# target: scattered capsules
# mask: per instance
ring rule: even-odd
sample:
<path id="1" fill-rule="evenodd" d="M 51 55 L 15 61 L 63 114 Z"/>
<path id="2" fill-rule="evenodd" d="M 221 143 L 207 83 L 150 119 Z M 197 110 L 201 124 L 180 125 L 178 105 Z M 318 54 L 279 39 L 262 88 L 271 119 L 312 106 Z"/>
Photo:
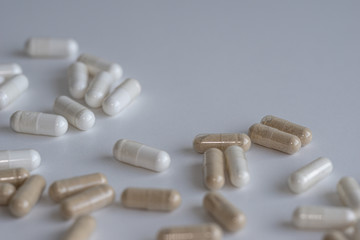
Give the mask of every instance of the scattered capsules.
<path id="1" fill-rule="evenodd" d="M 39 153 L 37 151 L 30 149 L 23 149 L 21 150 L 4 150 L 0 151 L 0 170 L 3 169 L 20 168 L 24 168 L 29 171 L 31 171 L 39 167 L 41 162 L 41 158 Z"/>
<path id="2" fill-rule="evenodd" d="M 340 231 L 329 231 L 331 232 L 326 233 L 323 238 L 323 240 L 348 240 L 346 236 Z"/>
<path id="3" fill-rule="evenodd" d="M 193 149 L 199 153 L 204 153 L 207 149 L 212 148 L 217 148 L 223 151 L 228 147 L 232 145 L 237 145 L 241 147 L 246 151 L 250 148 L 251 144 L 251 140 L 250 139 L 246 134 L 227 133 L 223 133 L 221 134 L 200 134 L 196 136 L 193 142 Z"/>
<path id="4" fill-rule="evenodd" d="M 135 166 L 144 168 L 159 172 L 166 170 L 170 165 L 171 160 L 169 154 L 164 151 L 153 148 L 137 142 L 125 139 L 119 139 L 115 144 L 113 150 L 113 154 L 115 158 L 119 161 Z"/>
<path id="5" fill-rule="evenodd" d="M 15 63 L 10 63 L 12 64 L 1 64 L 0 67 L 0 76 L 5 77 L 11 77 L 15 75 L 18 75 L 22 73 L 22 69 L 19 65 Z"/>
<path id="6" fill-rule="evenodd" d="M 16 191 L 16 190 L 15 186 L 9 183 L 1 183 L 0 181 L 0 205 L 7 205 L 12 197 Z"/>
<path id="7" fill-rule="evenodd" d="M 68 82 L 69 90 L 70 94 L 73 98 L 80 99 L 84 98 L 89 82 L 88 72 L 87 68 L 85 64 L 80 62 L 75 62 L 69 66 L 67 73 L 68 77 Z"/>
<path id="8" fill-rule="evenodd" d="M 228 174 L 231 184 L 236 187 L 240 188 L 246 185 L 250 180 L 250 174 L 249 174 L 247 161 L 244 150 L 240 147 L 236 145 L 234 145 L 227 148 L 224 153 L 225 155 L 226 162 Z"/>
<path id="9" fill-rule="evenodd" d="M 348 177 L 344 177 L 342 178 L 341 178 L 337 185 L 337 192 L 340 198 L 340 199 L 344 205 L 349 207 L 353 209 L 357 214 L 360 214 L 360 187 L 358 183 L 354 178 Z"/>
<path id="10" fill-rule="evenodd" d="M 76 41 L 72 39 L 50 38 L 29 38 L 25 44 L 25 51 L 30 57 L 51 58 L 64 58 L 71 57 L 77 54 L 78 50 L 78 45 Z"/>
<path id="11" fill-rule="evenodd" d="M 90 238 L 96 227 L 96 222 L 94 218 L 92 216 L 88 215 L 83 215 L 85 216 L 81 216 L 75 220 L 74 224 L 71 227 L 67 232 L 66 235 L 63 239 L 64 240 L 86 240 Z"/>
<path id="12" fill-rule="evenodd" d="M 106 97 L 110 90 L 111 84 L 113 83 L 113 79 L 111 75 L 107 72 L 99 72 L 99 73 L 95 75 L 94 79 L 91 82 L 89 86 L 85 95 L 85 101 L 87 105 L 93 108 L 97 108 L 100 107 L 105 97 Z"/>
<path id="13" fill-rule="evenodd" d="M 217 190 L 223 187 L 223 186 L 225 182 L 225 175 L 224 173 L 225 169 L 224 165 L 225 165 L 223 152 L 220 150 L 215 148 L 211 148 L 207 150 L 206 150 L 204 154 L 203 164 L 202 167 L 203 171 L 204 183 L 207 188 L 211 190 Z"/>
<path id="14" fill-rule="evenodd" d="M 16 187 L 18 187 L 23 184 L 25 180 L 30 176 L 29 171 L 23 168 L 13 168 L 11 169 L 6 169 L 0 170 L 0 183 L 9 183 L 15 186 Z"/>
<path id="15" fill-rule="evenodd" d="M 158 232 L 157 239 L 158 240 L 214 240 L 221 240 L 222 238 L 222 231 L 217 225 L 213 224 L 205 224 L 201 225 L 198 225 L 178 227 L 171 227 L 162 229 Z"/>
<path id="16" fill-rule="evenodd" d="M 77 128 L 81 130 L 88 130 L 94 126 L 95 122 L 95 116 L 93 112 L 84 106 L 77 102 L 66 96 L 60 96 L 56 98 L 53 109 L 55 113 L 61 115 L 67 119 L 70 124 Z"/>
<path id="17" fill-rule="evenodd" d="M 0 87 L 0 110 L 6 107 L 22 94 L 28 87 L 29 83 L 27 77 L 23 75 L 15 75 L 15 76 L 4 82 Z"/>

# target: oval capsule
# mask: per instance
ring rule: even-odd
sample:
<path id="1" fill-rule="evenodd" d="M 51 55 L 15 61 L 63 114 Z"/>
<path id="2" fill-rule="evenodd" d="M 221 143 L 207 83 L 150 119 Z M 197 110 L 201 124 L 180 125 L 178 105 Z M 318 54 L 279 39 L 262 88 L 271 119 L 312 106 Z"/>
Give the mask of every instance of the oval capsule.
<path id="1" fill-rule="evenodd" d="M 202 170 L 203 168 L 203 174 L 204 182 L 205 186 L 211 190 L 217 190 L 223 187 L 223 186 L 225 182 L 225 169 L 224 165 L 225 165 L 223 152 L 220 150 L 215 148 L 211 148 L 207 150 L 206 150 L 204 154 L 203 165 Z"/>
<path id="2" fill-rule="evenodd" d="M 89 83 L 88 70 L 85 64 L 84 64 L 80 62 L 75 62 L 69 66 L 67 73 L 68 79 L 68 84 L 70 95 L 74 98 L 78 99 L 82 99 L 84 97 L 88 87 Z"/>
<path id="3" fill-rule="evenodd" d="M 63 240 L 86 240 L 90 238 L 96 227 L 96 222 L 94 218 L 92 216 L 88 215 L 83 215 L 85 216 L 81 216 L 75 220 L 74 224 L 71 227 L 67 232 L 65 238 L 64 236 Z"/>
<path id="4" fill-rule="evenodd" d="M 11 169 L 6 169 L 0 170 L 0 183 L 9 183 L 17 187 L 23 184 L 24 182 L 30 175 L 28 171 L 29 170 L 27 170 L 23 168 L 13 168 Z"/>
<path id="5" fill-rule="evenodd" d="M 350 177 L 345 177 L 341 178 L 337 185 L 337 192 L 340 199 L 344 205 L 349 207 L 353 209 L 357 214 L 360 214 L 360 187 L 358 183 L 354 178 Z"/>
<path id="6" fill-rule="evenodd" d="M 250 179 L 250 174 L 249 174 L 247 161 L 244 150 L 240 147 L 236 145 L 234 145 L 227 148 L 224 153 L 225 155 L 226 162 L 228 174 L 231 184 L 236 187 L 240 188 L 244 186 L 249 183 Z"/>
<path id="7" fill-rule="evenodd" d="M 222 231 L 217 225 L 213 224 L 205 224 L 201 225 L 184 226 L 176 227 L 172 227 L 164 228 L 159 231 L 157 235 L 157 240 L 213 240 L 221 240 L 222 238 Z"/>
<path id="8" fill-rule="evenodd" d="M 16 190 L 15 186 L 9 183 L 1 183 L 0 181 L 0 205 L 7 205 L 9 202 L 12 196 L 15 194 Z"/>
<path id="9" fill-rule="evenodd" d="M 18 75 L 22 73 L 22 69 L 19 64 L 14 63 L 10 63 L 12 64 L 0 64 L 0 76 L 5 77 L 11 77 L 15 75 Z"/>
<path id="10" fill-rule="evenodd" d="M 27 77 L 23 75 L 16 75 L 11 78 L 3 83 L 0 87 L 0 110 L 6 107 L 18 98 L 28 87 L 29 83 Z"/>
<path id="11" fill-rule="evenodd" d="M 4 150 L 0 151 L 0 169 L 22 168 L 24 168 L 29 171 L 31 171 L 39 167 L 41 162 L 41 158 L 39 153 L 37 151 L 30 149 L 25 149 L 21 150 Z"/>
<path id="12" fill-rule="evenodd" d="M 217 148 L 223 151 L 228 147 L 232 145 L 237 145 L 241 147 L 246 151 L 250 148 L 251 145 L 251 141 L 249 137 L 245 134 L 229 133 L 222 133 L 218 134 L 200 134 L 196 136 L 193 142 L 193 149 L 199 153 L 204 153 L 207 149 L 212 148 Z"/>
<path id="13" fill-rule="evenodd" d="M 113 83 L 113 79 L 111 75 L 107 72 L 99 72 L 99 73 L 95 75 L 94 79 L 91 82 L 87 91 L 85 95 L 85 101 L 87 105 L 93 108 L 96 108 L 100 107 L 105 97 L 106 97 L 110 90 L 111 84 Z"/>
<path id="14" fill-rule="evenodd" d="M 25 44 L 25 50 L 27 54 L 31 57 L 50 58 L 65 58 L 73 56 L 77 54 L 78 50 L 78 45 L 76 41 L 72 39 L 52 38 L 29 38 Z"/>
<path id="15" fill-rule="evenodd" d="M 326 233 L 323 238 L 323 240 L 348 240 L 348 238 L 340 231 L 331 231 L 327 233 Z"/>

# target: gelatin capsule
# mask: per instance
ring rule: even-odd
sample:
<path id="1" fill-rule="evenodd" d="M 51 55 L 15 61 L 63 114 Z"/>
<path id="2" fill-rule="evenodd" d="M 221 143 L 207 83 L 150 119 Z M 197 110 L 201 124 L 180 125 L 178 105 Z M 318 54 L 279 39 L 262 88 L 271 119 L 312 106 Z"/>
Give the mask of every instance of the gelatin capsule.
<path id="1" fill-rule="evenodd" d="M 103 184 L 107 184 L 107 179 L 104 174 L 98 173 L 92 173 L 94 174 L 89 174 L 75 177 L 56 181 L 52 183 L 52 184 L 49 188 L 49 195 L 52 200 L 56 202 L 59 202 L 68 197 L 94 186 Z"/>
<path id="2" fill-rule="evenodd" d="M 63 217 L 67 219 L 77 217 L 81 215 L 88 214 L 91 212 L 104 207 L 110 204 L 114 201 L 115 193 L 112 187 L 108 185 L 104 184 L 105 185 L 100 185 L 89 188 L 65 199 L 61 203 L 60 209 Z"/>
<path id="3" fill-rule="evenodd" d="M 244 150 L 240 147 L 236 145 L 232 145 L 234 146 L 230 146 L 224 151 L 225 156 L 227 169 L 229 178 L 232 185 L 236 187 L 240 188 L 246 185 L 250 180 L 250 174 L 249 174 L 247 161 Z"/>
<path id="4" fill-rule="evenodd" d="M 119 161 L 135 166 L 144 168 L 159 172 L 166 170 L 170 165 L 171 160 L 169 155 L 164 151 L 153 148 L 137 142 L 125 139 L 119 139 L 115 144 L 113 150 L 113 154 L 115 158 Z"/>
<path id="5" fill-rule="evenodd" d="M 24 168 L 29 171 L 31 171 L 39 167 L 41 162 L 41 158 L 39 153 L 37 151 L 30 149 L 24 149 L 20 150 L 1 150 L 0 153 L 0 169 L 22 168 Z"/>
<path id="6" fill-rule="evenodd" d="M 348 238 L 340 231 L 333 231 L 326 233 L 324 236 L 323 240 L 348 240 Z"/>
<path id="7" fill-rule="evenodd" d="M 72 39 L 52 38 L 29 38 L 25 44 L 25 50 L 27 54 L 31 57 L 50 58 L 65 58 L 73 56 L 77 54 L 78 50 L 78 45 L 76 41 Z"/>
<path id="8" fill-rule="evenodd" d="M 246 216 L 238 209 L 231 203 L 218 193 L 212 192 L 206 194 L 203 200 L 203 206 L 207 212 L 209 212 L 212 217 L 216 220 L 226 229 L 233 232 L 237 231 L 243 228 L 246 223 Z"/>
<path id="9" fill-rule="evenodd" d="M 224 165 L 225 165 L 223 152 L 220 150 L 215 148 L 211 148 L 207 150 L 206 150 L 204 154 L 203 164 L 202 169 L 203 169 L 203 173 L 204 183 L 207 188 L 211 190 L 217 190 L 223 187 L 223 186 L 225 182 L 225 169 Z"/>
<path id="10" fill-rule="evenodd" d="M 86 92 L 89 84 L 88 70 L 85 64 L 80 62 L 75 62 L 69 66 L 67 74 L 68 76 L 68 82 L 69 90 L 70 94 L 73 98 L 80 99 L 84 98 Z"/>
<path id="11" fill-rule="evenodd" d="M 81 216 L 75 220 L 74 224 L 71 227 L 67 232 L 65 238 L 64 236 L 63 240 L 85 240 L 90 239 L 90 238 L 96 227 L 96 222 L 94 218 L 92 216 L 88 215 L 83 215 L 85 216 Z"/>
<path id="12" fill-rule="evenodd" d="M 46 182 L 42 176 L 38 175 L 31 175 L 25 182 L 16 192 L 10 201 L 9 206 L 10 211 L 14 216 L 18 217 L 22 217 L 29 213 L 38 201 L 40 198 L 45 188 Z"/>
<path id="13" fill-rule="evenodd" d="M 93 112 L 84 106 L 77 102 L 66 96 L 60 96 L 56 98 L 53 109 L 55 113 L 61 115 L 67 119 L 69 123 L 80 130 L 88 130 L 94 126 L 95 122 L 95 116 Z"/>
<path id="14" fill-rule="evenodd" d="M 128 78 L 123 82 L 116 88 L 114 90 L 109 96 L 105 98 L 102 104 L 102 108 L 105 113 L 109 115 L 113 115 L 117 114 L 121 111 L 127 106 L 140 94 L 141 90 L 141 86 L 139 82 L 135 79 Z"/>
<path id="15" fill-rule="evenodd" d="M 15 186 L 16 187 L 18 187 L 24 183 L 24 181 L 30 176 L 29 171 L 23 168 L 13 168 L 11 169 L 6 169 L 0 170 L 0 183 L 9 183 Z"/>
<path id="16" fill-rule="evenodd" d="M 350 177 L 344 177 L 338 182 L 337 187 L 337 192 L 339 196 L 340 199 L 344 205 L 349 207 L 353 209 L 356 213 L 360 215 L 360 187 L 358 183 L 354 178 Z"/>
<path id="17" fill-rule="evenodd" d="M 99 72 L 99 73 L 95 75 L 94 79 L 91 82 L 87 91 L 85 95 L 85 101 L 87 105 L 93 108 L 96 108 L 100 107 L 105 97 L 106 97 L 110 90 L 111 84 L 113 83 L 113 79 L 111 75 L 107 72 Z"/>
<path id="18" fill-rule="evenodd" d="M 157 236 L 157 240 L 221 240 L 222 238 L 222 231 L 217 225 L 208 223 L 210 224 L 197 225 L 177 227 L 172 227 L 164 228 L 159 231 Z"/>
<path id="19" fill-rule="evenodd" d="M 193 146 L 194 150 L 200 153 L 204 153 L 207 149 L 212 148 L 217 148 L 223 151 L 228 147 L 232 145 L 237 145 L 241 147 L 246 151 L 250 148 L 251 144 L 250 138 L 245 134 L 227 133 L 224 133 L 220 134 L 200 134 L 196 136 L 193 142 Z"/>
<path id="20" fill-rule="evenodd" d="M 14 63 L 10 63 L 12 64 L 1 64 L 0 67 L 0 76 L 5 77 L 11 77 L 15 75 L 18 75 L 22 73 L 22 69 L 19 64 Z"/>
<path id="21" fill-rule="evenodd" d="M 332 172 L 333 168 L 332 162 L 328 158 L 320 157 L 315 160 L 309 163 L 291 174 L 288 180 L 288 185 L 291 191 L 295 193 L 301 193 L 308 190 L 320 181 L 326 177 Z"/>
<path id="22" fill-rule="evenodd" d="M 161 211 L 172 211 L 179 207 L 181 203 L 181 197 L 178 191 L 171 189 L 162 189 L 140 188 L 128 188 L 123 191 L 121 197 L 121 201 L 124 206 L 128 208 L 133 208 L 150 210 Z"/>
<path id="23" fill-rule="evenodd" d="M 0 87 L 0 110 L 6 107 L 21 95 L 28 87 L 29 83 L 27 77 L 23 75 L 16 75 L 11 78 L 3 83 Z"/>
<path id="24" fill-rule="evenodd" d="M 7 205 L 12 197 L 16 191 L 16 190 L 15 186 L 9 183 L 1 183 L 0 181 L 0 205 Z"/>
<path id="25" fill-rule="evenodd" d="M 262 124 L 255 124 L 250 127 L 249 132 L 249 136 L 252 142 L 256 144 L 283 152 L 290 154 L 296 153 L 301 147 L 301 143 L 300 139 L 296 136 Z"/>

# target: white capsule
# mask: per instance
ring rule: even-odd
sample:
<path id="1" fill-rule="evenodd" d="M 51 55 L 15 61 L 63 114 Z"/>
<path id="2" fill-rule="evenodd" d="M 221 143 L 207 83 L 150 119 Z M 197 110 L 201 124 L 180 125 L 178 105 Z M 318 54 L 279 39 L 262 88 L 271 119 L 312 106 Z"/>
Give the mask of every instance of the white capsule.
<path id="1" fill-rule="evenodd" d="M 29 83 L 27 78 L 23 75 L 16 75 L 3 83 L 0 87 L 0 110 L 4 108 L 10 104 L 11 103 L 25 91 L 28 87 Z"/>
<path id="2" fill-rule="evenodd" d="M 249 174 L 247 161 L 244 150 L 240 147 L 236 145 L 232 145 L 227 148 L 224 152 L 227 166 L 228 175 L 231 183 L 236 187 L 240 188 L 247 184 L 250 180 L 250 176 Z"/>
<path id="3" fill-rule="evenodd" d="M 104 102 L 102 104 L 102 108 L 105 113 L 109 115 L 113 115 L 117 114 L 121 111 L 127 106 L 140 94 L 141 90 L 141 86 L 139 82 L 135 79 L 134 79 L 128 78 L 130 79 L 127 79 L 118 86 L 109 96 L 105 98 Z"/>
<path id="4" fill-rule="evenodd" d="M 313 161 L 291 174 L 288 180 L 288 185 L 291 191 L 298 194 L 303 192 L 309 189 L 317 183 L 326 177 L 332 172 L 333 168 L 332 162 L 328 158 L 320 157 Z"/>
<path id="5" fill-rule="evenodd" d="M 65 58 L 73 56 L 77 54 L 78 50 L 78 45 L 76 41 L 72 39 L 50 38 L 29 38 L 25 44 L 25 50 L 27 54 L 31 57 L 54 58 Z"/>
<path id="6" fill-rule="evenodd" d="M 34 170 L 40 166 L 41 160 L 40 154 L 36 151 L 31 149 L 23 149 L 21 150 L 1 150 L 0 153 L 0 169 L 20 168 L 24 168 L 30 171 Z"/>
<path id="7" fill-rule="evenodd" d="M 53 109 L 55 113 L 61 115 L 67 119 L 70 124 L 77 128 L 81 130 L 87 130 L 93 127 L 95 123 L 95 116 L 93 112 L 79 103 L 66 96 L 60 96 L 56 98 Z"/>
<path id="8" fill-rule="evenodd" d="M 77 60 L 78 61 L 82 62 L 86 65 L 87 65 L 88 70 L 91 75 L 95 75 L 98 73 L 102 71 L 106 71 L 110 73 L 113 76 L 114 80 L 120 79 L 123 75 L 123 71 L 120 65 L 116 63 L 112 63 L 98 57 L 87 54 L 81 54 Z"/>
<path id="9" fill-rule="evenodd" d="M 18 64 L 14 63 L 11 64 L 4 64 L 0 65 L 0 76 L 5 77 L 9 77 L 23 73 L 21 68 Z"/>
<path id="10" fill-rule="evenodd" d="M 134 141 L 123 139 L 119 139 L 115 144 L 113 150 L 113 154 L 116 159 L 120 161 L 131 165 L 148 169 L 159 172 L 166 170 L 170 165 L 171 160 L 169 155 L 164 151 L 159 150 Z"/>
<path id="11" fill-rule="evenodd" d="M 72 64 L 71 64 L 68 69 L 68 79 L 69 91 L 72 97 L 78 99 L 82 99 L 85 95 L 88 85 L 89 80 L 88 77 L 88 71 L 86 65 L 80 62 L 76 62 Z"/>
<path id="12" fill-rule="evenodd" d="M 112 82 L 113 84 L 113 79 L 111 75 L 107 72 L 99 72 L 94 78 L 90 84 L 90 85 L 85 95 L 85 101 L 89 107 L 97 108 L 100 107 L 104 99 L 107 95 L 109 93 Z"/>
<path id="13" fill-rule="evenodd" d="M 340 198 L 340 199 L 344 205 L 350 207 L 360 215 L 360 187 L 358 183 L 354 178 L 350 177 L 344 177 L 338 182 L 337 187 L 337 192 Z"/>

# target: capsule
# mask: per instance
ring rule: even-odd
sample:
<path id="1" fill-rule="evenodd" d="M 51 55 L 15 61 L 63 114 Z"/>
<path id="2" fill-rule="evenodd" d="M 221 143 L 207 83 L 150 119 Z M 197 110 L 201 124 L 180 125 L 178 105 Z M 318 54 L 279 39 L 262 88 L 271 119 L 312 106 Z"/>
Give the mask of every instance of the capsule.
<path id="1" fill-rule="evenodd" d="M 111 84 L 113 83 L 113 79 L 111 75 L 109 73 L 105 72 L 99 72 L 94 78 L 90 84 L 88 89 L 85 95 L 85 101 L 87 105 L 93 108 L 97 108 L 100 107 L 105 97 L 106 97 L 110 90 Z"/>
<path id="2" fill-rule="evenodd" d="M 200 134 L 196 136 L 193 142 L 193 149 L 199 153 L 204 153 L 207 149 L 212 148 L 217 148 L 223 151 L 228 147 L 232 145 L 237 145 L 241 147 L 246 151 L 250 148 L 251 144 L 250 138 L 245 134 L 228 133 L 225 133 L 221 134 Z"/>
<path id="3" fill-rule="evenodd" d="M 222 238 L 222 230 L 215 224 L 204 224 L 200 225 L 196 225 L 179 227 L 171 227 L 162 229 L 158 232 L 157 239 L 158 240 L 221 240 Z"/>
<path id="4" fill-rule="evenodd" d="M 49 58 L 64 58 L 71 57 L 76 55 L 78 51 L 78 45 L 76 41 L 72 39 L 52 38 L 29 38 L 25 44 L 25 51 L 30 57 Z"/>
<path id="5" fill-rule="evenodd" d="M 75 220 L 74 224 L 71 227 L 67 232 L 65 238 L 64 236 L 63 240 L 85 240 L 90 239 L 90 238 L 96 227 L 96 222 L 94 218 L 92 216 L 88 215 L 83 215 L 85 216 L 81 216 Z"/>
<path id="6" fill-rule="evenodd" d="M 56 98 L 53 109 L 55 113 L 61 115 L 67 119 L 69 123 L 80 130 L 88 130 L 94 126 L 95 122 L 95 116 L 93 112 L 84 106 L 77 102 L 66 96 L 60 96 Z"/>
<path id="7" fill-rule="evenodd" d="M 38 175 L 31 175 L 25 182 L 16 192 L 10 201 L 9 206 L 10 211 L 14 216 L 18 217 L 22 217 L 29 213 L 38 201 L 40 198 L 45 188 L 46 182 L 42 176 Z"/>
<path id="8" fill-rule="evenodd" d="M 13 77 L 11 76 L 22 74 L 22 69 L 19 64 L 14 63 L 10 63 L 12 64 L 1 64 L 0 67 L 0 76 L 5 77 Z"/>
<path id="9" fill-rule="evenodd" d="M 323 240 L 348 240 L 348 238 L 340 231 L 331 231 L 327 233 L 326 233 L 323 238 Z"/>
<path id="10" fill-rule="evenodd" d="M 1 183 L 0 181 L 0 205 L 7 205 L 9 202 L 12 196 L 15 194 L 16 190 L 15 186 L 9 183 Z"/>
<path id="11" fill-rule="evenodd" d="M 29 171 L 23 168 L 14 168 L 12 169 L 6 169 L 0 170 L 0 183 L 9 183 L 15 186 L 16 187 L 18 187 L 23 184 L 25 180 L 30 176 Z"/>
<path id="12" fill-rule="evenodd" d="M 61 203 L 60 209 L 62 214 L 64 218 L 68 219 L 77 217 L 81 215 L 88 214 L 91 212 L 104 207 L 110 204 L 114 201 L 115 193 L 112 187 L 108 185 L 104 184 L 105 185 L 100 185 L 89 188 L 81 192 L 67 198 L 63 201 Z"/>
<path id="13" fill-rule="evenodd" d="M 158 172 L 164 171 L 169 167 L 171 162 L 170 157 L 167 152 L 153 148 L 137 142 L 125 139 L 119 139 L 115 144 L 113 150 L 113 154 L 115 158 L 119 161 L 135 166 L 144 168 Z"/>
<path id="14" fill-rule="evenodd" d="M 4 82 L 0 87 L 0 110 L 6 107 L 22 94 L 28 87 L 29 83 L 27 77 L 23 75 L 15 75 L 15 76 Z"/>
<path id="15" fill-rule="evenodd" d="M 31 171 L 39 167 L 41 162 L 41 158 L 40 155 L 37 151 L 30 149 L 23 149 L 21 150 L 1 150 L 0 153 L 0 170 L 2 169 L 21 168 L 25 168 L 26 170 Z"/>
<path id="16" fill-rule="evenodd" d="M 349 207 L 353 209 L 357 214 L 360 214 L 360 187 L 358 183 L 354 178 L 350 177 L 344 177 L 338 182 L 337 187 L 337 192 L 340 198 L 340 199 L 344 205 Z"/>
<path id="17" fill-rule="evenodd" d="M 224 151 L 225 156 L 228 174 L 231 184 L 236 187 L 240 188 L 246 185 L 250 180 L 250 174 L 249 174 L 247 161 L 244 150 L 240 147 L 236 145 L 232 145 L 234 146 L 230 146 Z"/>
<path id="18" fill-rule="evenodd" d="M 80 62 L 75 62 L 69 66 L 67 73 L 68 77 L 68 85 L 70 94 L 73 98 L 80 99 L 84 98 L 89 82 L 88 71 L 86 65 Z"/>
<path id="19" fill-rule="evenodd" d="M 109 72 L 112 76 L 114 80 L 120 79 L 123 75 L 123 71 L 120 65 L 116 63 L 112 63 L 106 60 L 102 59 L 98 57 L 87 54 L 83 54 L 78 57 L 77 61 L 82 62 L 87 66 L 88 70 L 91 75 L 95 75 L 101 71 L 105 71 Z"/>
<path id="20" fill-rule="evenodd" d="M 215 148 L 211 148 L 207 150 L 206 150 L 204 154 L 203 165 L 202 167 L 203 171 L 204 183 L 207 188 L 211 190 L 217 190 L 223 187 L 223 186 L 225 182 L 224 165 L 225 165 L 223 152 L 220 150 Z"/>
<path id="21" fill-rule="evenodd" d="M 231 203 L 218 193 L 212 192 L 206 194 L 203 200 L 203 206 L 207 212 L 209 212 L 212 217 L 220 223 L 223 227 L 229 231 L 234 232 L 239 230 L 243 228 L 246 223 L 246 216 L 238 209 Z"/>
<path id="22" fill-rule="evenodd" d="M 106 176 L 101 173 L 94 173 L 92 174 L 84 175 L 66 179 L 60 180 L 53 182 L 51 186 L 49 188 L 49 195 L 52 200 L 56 202 L 59 202 L 66 198 L 82 191 L 89 188 L 97 185 L 106 184 L 108 183 Z"/>

